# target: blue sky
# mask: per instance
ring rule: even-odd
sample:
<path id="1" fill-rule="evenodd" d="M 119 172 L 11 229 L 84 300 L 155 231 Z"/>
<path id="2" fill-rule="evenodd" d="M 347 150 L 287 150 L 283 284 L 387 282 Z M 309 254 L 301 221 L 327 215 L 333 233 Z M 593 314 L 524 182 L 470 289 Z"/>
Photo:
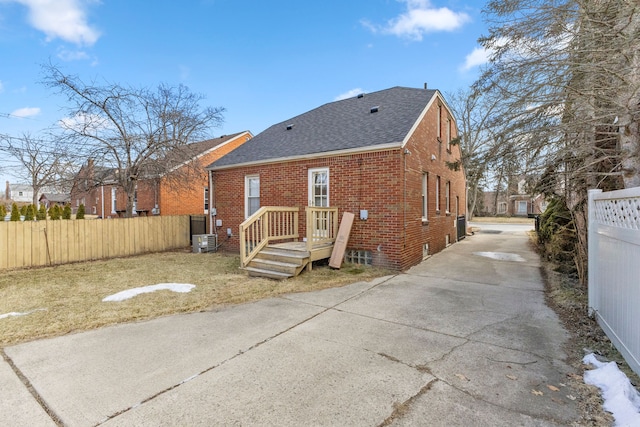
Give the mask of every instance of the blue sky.
<path id="1" fill-rule="evenodd" d="M 486 58 L 476 41 L 487 30 L 480 13 L 485 1 L 471 0 L 328 0 L 324 1 L 286 0 L 156 0 L 152 2 L 128 0 L 0 0 L 0 134 L 18 136 L 25 132 L 35 135 L 64 118 L 64 101 L 42 85 L 41 64 L 51 61 L 66 73 L 80 76 L 84 80 L 154 88 L 161 83 L 172 85 L 183 84 L 206 97 L 202 104 L 226 108 L 224 126 L 212 131 L 212 137 L 247 130 L 256 134 L 270 126 L 328 102 L 361 92 L 371 92 L 394 86 L 423 87 L 424 83 L 445 93 L 465 87 L 473 82 Z"/>

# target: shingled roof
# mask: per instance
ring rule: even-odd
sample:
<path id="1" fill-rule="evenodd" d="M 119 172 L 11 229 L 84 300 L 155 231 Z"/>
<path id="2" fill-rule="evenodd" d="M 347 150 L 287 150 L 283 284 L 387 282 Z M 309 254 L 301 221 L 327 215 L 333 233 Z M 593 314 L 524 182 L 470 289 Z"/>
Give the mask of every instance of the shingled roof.
<path id="1" fill-rule="evenodd" d="M 236 165 L 285 160 L 350 150 L 400 146 L 437 91 L 402 87 L 394 87 L 389 89 L 379 91 L 325 104 L 319 107 L 270 127 L 227 155 L 209 165 L 207 169 L 222 169 Z"/>

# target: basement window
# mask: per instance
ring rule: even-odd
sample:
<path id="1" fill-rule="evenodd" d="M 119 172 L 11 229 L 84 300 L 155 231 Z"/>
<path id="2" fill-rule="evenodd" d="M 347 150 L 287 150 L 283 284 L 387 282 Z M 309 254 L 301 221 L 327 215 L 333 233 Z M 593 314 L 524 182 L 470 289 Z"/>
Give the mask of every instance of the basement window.
<path id="1" fill-rule="evenodd" d="M 368 265 L 372 265 L 372 255 L 371 251 L 361 250 L 347 250 L 345 257 L 345 262 L 355 264 Z"/>

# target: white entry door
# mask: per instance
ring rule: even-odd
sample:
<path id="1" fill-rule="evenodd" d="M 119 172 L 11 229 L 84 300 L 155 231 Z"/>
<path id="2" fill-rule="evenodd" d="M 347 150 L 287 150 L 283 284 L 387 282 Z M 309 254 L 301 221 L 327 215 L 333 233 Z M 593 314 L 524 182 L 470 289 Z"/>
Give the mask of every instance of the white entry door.
<path id="1" fill-rule="evenodd" d="M 329 168 L 322 168 L 320 169 L 309 169 L 309 206 L 320 207 L 329 207 Z"/>
<path id="2" fill-rule="evenodd" d="M 322 168 L 320 169 L 309 169 L 309 206 L 316 207 L 329 207 L 329 168 Z M 314 240 L 319 239 L 323 239 L 329 236 L 330 218 L 330 213 L 327 211 L 314 211 L 310 211 L 313 216 L 311 223 L 314 227 L 310 234 Z"/>

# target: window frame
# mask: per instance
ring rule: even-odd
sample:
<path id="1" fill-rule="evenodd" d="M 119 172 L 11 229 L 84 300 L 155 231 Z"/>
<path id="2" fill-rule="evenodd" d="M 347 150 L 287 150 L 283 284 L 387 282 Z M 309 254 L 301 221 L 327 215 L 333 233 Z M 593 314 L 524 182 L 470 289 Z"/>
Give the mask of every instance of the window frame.
<path id="1" fill-rule="evenodd" d="M 260 201 L 260 175 L 256 174 L 251 175 L 245 175 L 245 189 L 244 193 L 245 209 L 244 208 L 245 219 L 250 217 L 254 213 L 261 208 Z M 258 196 L 250 195 L 251 186 L 250 185 L 252 180 L 257 180 L 258 186 L 257 185 L 258 191 Z M 257 197 L 258 203 L 258 207 L 254 211 L 250 213 L 250 199 L 256 199 Z"/>
<path id="2" fill-rule="evenodd" d="M 207 214 L 209 213 L 209 187 L 207 186 L 206 185 L 203 189 L 203 193 L 204 213 Z"/>
<path id="3" fill-rule="evenodd" d="M 437 176 L 436 179 L 435 197 L 435 201 L 436 213 L 440 213 L 440 176 Z"/>
<path id="4" fill-rule="evenodd" d="M 445 212 L 448 214 L 450 214 L 450 186 L 450 181 L 446 181 L 445 186 Z"/>
<path id="5" fill-rule="evenodd" d="M 424 172 L 423 171 L 422 178 L 422 222 L 428 222 L 428 173 Z"/>
<path id="6" fill-rule="evenodd" d="M 516 209 L 516 213 L 519 214 L 528 214 L 528 202 L 526 201 L 521 200 L 516 202 L 517 206 Z M 524 204 L 524 211 L 521 210 L 520 207 L 523 206 Z"/>
<path id="7" fill-rule="evenodd" d="M 309 206 L 316 207 L 330 207 L 330 172 L 328 167 L 323 167 L 321 168 L 310 168 L 308 171 L 308 200 Z M 326 196 L 321 195 L 316 196 L 314 191 L 315 183 L 313 179 L 314 175 L 320 173 L 326 173 Z M 319 206 L 315 204 L 315 197 L 326 198 L 326 205 L 321 205 Z"/>

